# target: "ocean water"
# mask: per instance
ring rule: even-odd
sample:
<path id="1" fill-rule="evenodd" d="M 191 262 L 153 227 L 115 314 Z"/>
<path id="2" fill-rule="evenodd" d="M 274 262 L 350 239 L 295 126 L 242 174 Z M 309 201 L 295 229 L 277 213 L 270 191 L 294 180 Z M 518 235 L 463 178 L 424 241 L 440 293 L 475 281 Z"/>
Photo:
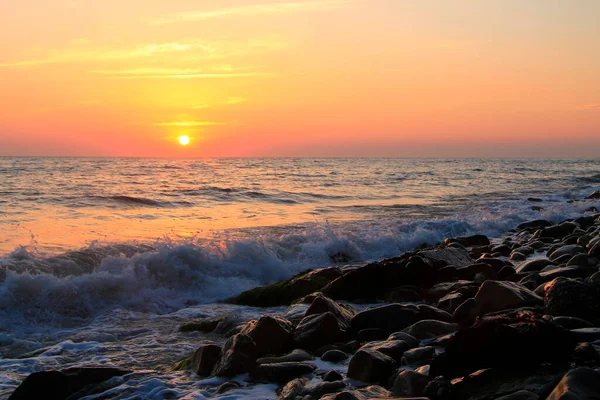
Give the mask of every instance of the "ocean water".
<path id="1" fill-rule="evenodd" d="M 231 313 L 241 320 L 253 318 L 265 311 L 216 303 L 249 288 L 287 278 L 305 269 L 364 262 L 397 255 L 423 243 L 434 244 L 450 236 L 483 233 L 495 238 L 523 221 L 541 218 L 556 221 L 580 215 L 591 207 L 600 207 L 600 201 L 580 200 L 600 187 L 600 160 L 274 159 L 216 159 L 0 158 L 0 398 L 6 398 L 27 374 L 43 369 L 90 365 L 113 365 L 137 371 L 120 380 L 103 398 L 215 398 L 206 382 L 183 372 L 169 372 L 168 365 L 207 340 L 221 341 L 218 337 L 177 332 L 178 324 L 191 318 Z M 272 385 L 258 385 L 227 393 L 227 398 L 274 398 Z M 283 314 L 285 307 L 267 311 Z"/>

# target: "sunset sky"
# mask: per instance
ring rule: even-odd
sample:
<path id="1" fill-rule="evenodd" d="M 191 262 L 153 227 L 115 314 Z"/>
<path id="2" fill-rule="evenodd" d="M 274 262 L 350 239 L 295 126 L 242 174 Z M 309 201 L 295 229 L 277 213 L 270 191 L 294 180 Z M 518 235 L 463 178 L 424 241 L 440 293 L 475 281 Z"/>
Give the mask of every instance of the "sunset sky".
<path id="1" fill-rule="evenodd" d="M 189 157 L 286 156 L 507 157 L 561 156 L 600 157 L 600 0 L 317 0 L 313 1 L 237 0 L 21 0 L 0 2 L 0 155 L 129 156 Z M 187 135 L 192 143 L 182 147 L 177 138 Z"/>

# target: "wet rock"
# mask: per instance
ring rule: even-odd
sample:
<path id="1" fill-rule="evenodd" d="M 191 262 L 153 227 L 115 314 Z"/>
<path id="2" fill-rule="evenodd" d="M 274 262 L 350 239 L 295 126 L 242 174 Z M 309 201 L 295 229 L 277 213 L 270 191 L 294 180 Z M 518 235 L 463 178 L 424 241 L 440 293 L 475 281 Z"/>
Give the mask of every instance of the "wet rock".
<path id="1" fill-rule="evenodd" d="M 316 366 L 312 364 L 304 362 L 283 362 L 285 363 L 269 364 L 262 364 L 258 365 L 250 371 L 250 378 L 259 381 L 282 383 L 286 383 L 303 375 L 310 374 L 316 370 Z"/>
<path id="2" fill-rule="evenodd" d="M 590 368 L 583 367 L 571 370 L 565 375 L 548 397 L 547 400 L 559 400 L 598 399 L 600 398 L 600 373 Z"/>
<path id="3" fill-rule="evenodd" d="M 219 361 L 221 353 L 221 347 L 213 344 L 207 344 L 202 346 L 195 350 L 192 356 L 191 363 L 191 368 L 197 375 L 202 376 L 209 376 L 217 362 Z"/>
<path id="4" fill-rule="evenodd" d="M 483 275 L 486 279 L 496 279 L 497 277 L 496 273 L 494 269 L 491 265 L 481 262 L 477 262 L 479 263 L 469 265 L 465 267 L 457 269 L 458 277 L 462 280 L 474 280 L 477 275 L 479 274 Z"/>
<path id="5" fill-rule="evenodd" d="M 439 376 L 429 382 L 425 388 L 425 396 L 431 400 L 445 400 L 456 399 L 455 391 L 450 381 Z"/>
<path id="6" fill-rule="evenodd" d="M 291 322 L 282 318 L 268 315 L 259 318 L 258 321 L 249 321 L 240 333 L 246 334 L 253 339 L 256 345 L 259 355 L 276 354 L 282 353 L 289 350 L 292 344 L 292 336 L 293 328 Z"/>
<path id="7" fill-rule="evenodd" d="M 419 319 L 430 319 L 445 322 L 452 322 L 452 315 L 445 311 L 429 305 L 425 304 L 419 304 L 416 306 L 419 312 Z"/>
<path id="8" fill-rule="evenodd" d="M 293 380 L 289 382 L 284 386 L 279 394 L 278 399 L 281 400 L 293 400 L 302 399 L 306 391 L 306 386 L 308 385 L 309 379 L 307 378 L 299 378 Z"/>
<path id="9" fill-rule="evenodd" d="M 482 311 L 481 309 L 481 305 L 475 298 L 471 298 L 462 303 L 455 311 L 452 316 L 453 320 L 458 323 L 462 325 L 472 325 L 476 318 L 476 317 L 480 315 Z"/>
<path id="10" fill-rule="evenodd" d="M 429 381 L 427 376 L 411 370 L 402 370 L 396 377 L 391 391 L 393 395 L 405 397 L 418 397 L 424 395 L 425 388 Z"/>
<path id="11" fill-rule="evenodd" d="M 250 337 L 244 334 L 236 334 L 227 340 L 224 345 L 221 352 L 221 356 L 218 362 L 215 366 L 212 372 L 212 376 L 218 376 L 231 377 L 248 372 L 253 368 L 258 357 L 258 351 L 255 343 Z"/>
<path id="12" fill-rule="evenodd" d="M 415 348 L 405 352 L 402 358 L 401 363 L 403 365 L 419 365 L 426 364 L 434 358 L 435 354 L 435 348 L 430 346 L 421 347 Z"/>
<path id="13" fill-rule="evenodd" d="M 535 259 L 531 260 L 521 263 L 516 269 L 516 273 L 529 272 L 538 272 L 542 270 L 549 265 L 553 265 L 552 261 L 545 259 Z"/>
<path id="14" fill-rule="evenodd" d="M 416 302 L 422 301 L 422 296 L 420 295 L 420 291 L 412 287 L 405 287 L 393 288 L 384 295 L 384 301 L 391 303 Z"/>
<path id="15" fill-rule="evenodd" d="M 571 330 L 572 329 L 588 328 L 593 326 L 591 322 L 579 318 L 562 316 L 557 317 L 551 318 L 553 322 L 563 327 L 563 328 Z"/>
<path id="16" fill-rule="evenodd" d="M 391 341 L 398 340 L 404 341 L 409 347 L 410 348 L 414 348 L 419 346 L 419 340 L 418 340 L 412 336 L 404 332 L 394 332 L 388 337 L 387 341 Z"/>
<path id="17" fill-rule="evenodd" d="M 589 327 L 585 328 L 581 328 L 573 329 L 570 331 L 574 339 L 578 342 L 592 342 L 600 340 L 600 328 L 596 327 Z"/>
<path id="18" fill-rule="evenodd" d="M 322 355 L 321 358 L 324 361 L 335 363 L 338 363 L 348 359 L 348 355 L 342 351 L 340 350 L 329 350 Z"/>
<path id="19" fill-rule="evenodd" d="M 457 331 L 459 327 L 457 324 L 433 320 L 422 320 L 406 328 L 402 331 L 418 339 L 427 339 L 443 335 Z"/>
<path id="20" fill-rule="evenodd" d="M 352 317 L 356 314 L 356 310 L 350 307 L 345 307 L 330 299 L 322 295 L 318 295 L 313 301 L 309 308 L 306 312 L 305 316 L 321 314 L 327 312 L 331 312 L 338 320 L 342 329 L 346 330 L 349 328 Z"/>
<path id="21" fill-rule="evenodd" d="M 519 261 L 523 261 L 527 259 L 527 257 L 526 255 L 522 253 L 517 251 L 513 251 L 510 256 L 510 260 L 517 262 Z"/>
<path id="22" fill-rule="evenodd" d="M 329 371 L 323 375 L 323 380 L 327 382 L 330 382 L 343 380 L 343 376 L 338 372 L 334 370 L 331 370 Z"/>
<path id="23" fill-rule="evenodd" d="M 361 348 L 352 357 L 349 364 L 347 374 L 349 378 L 371 383 L 379 382 L 380 383 L 385 384 L 396 368 L 396 363 L 392 358 L 374 350 Z"/>
<path id="24" fill-rule="evenodd" d="M 449 313 L 453 313 L 459 305 L 463 303 L 466 299 L 470 298 L 468 296 L 462 293 L 458 292 L 453 292 L 441 298 L 437 303 L 437 307 Z"/>
<path id="25" fill-rule="evenodd" d="M 587 196 L 586 199 L 599 200 L 600 200 L 600 191 L 594 191 L 594 192 Z"/>
<path id="26" fill-rule="evenodd" d="M 587 254 L 578 254 L 573 256 L 572 256 L 567 263 L 567 266 L 571 266 L 588 267 L 588 263 L 589 257 Z"/>
<path id="27" fill-rule="evenodd" d="M 446 239 L 445 243 L 450 243 L 457 242 L 465 246 L 471 247 L 472 246 L 485 246 L 490 245 L 489 239 L 484 235 L 472 235 L 472 236 L 452 238 L 450 239 Z"/>
<path id="28" fill-rule="evenodd" d="M 546 227 L 552 226 L 552 222 L 545 220 L 535 220 L 533 221 L 525 222 L 518 225 L 517 228 L 518 230 L 529 229 L 533 230 L 542 229 Z"/>
<path id="29" fill-rule="evenodd" d="M 538 400 L 539 396 L 534 393 L 531 392 L 526 390 L 520 390 L 510 394 L 506 395 L 496 398 L 496 400 Z"/>
<path id="30" fill-rule="evenodd" d="M 8 400 L 24 400 L 39 399 L 62 400 L 92 385 L 97 385 L 115 376 L 122 376 L 131 372 L 115 368 L 105 367 L 87 367 L 85 368 L 71 368 L 59 371 L 55 370 L 35 372 L 26 377 L 25 379 L 10 396 Z"/>
<path id="31" fill-rule="evenodd" d="M 546 288 L 545 303 L 545 309 L 547 314 L 555 316 L 568 316 L 577 317 L 595 323 L 600 322 L 600 285 L 595 283 L 585 283 L 578 280 L 566 278 L 559 278 L 552 281 L 550 285 Z"/>
<path id="32" fill-rule="evenodd" d="M 499 253 L 503 256 L 507 257 L 510 255 L 511 249 L 508 245 L 504 244 L 502 244 L 492 248 L 492 252 L 495 253 Z"/>
<path id="33" fill-rule="evenodd" d="M 385 339 L 388 335 L 380 328 L 368 328 L 359 331 L 357 335 L 356 340 L 360 343 L 362 343 Z"/>
<path id="34" fill-rule="evenodd" d="M 208 318 L 191 321 L 182 324 L 179 328 L 179 332 L 192 332 L 197 331 L 207 333 L 213 332 L 219 323 L 223 318 L 221 315 L 220 317 Z"/>
<path id="35" fill-rule="evenodd" d="M 483 283 L 475 297 L 481 307 L 482 312 L 486 313 L 508 309 L 543 304 L 543 299 L 522 285 L 512 282 L 491 281 L 489 280 Z"/>
<path id="36" fill-rule="evenodd" d="M 584 268 L 577 266 L 569 266 L 567 267 L 560 267 L 544 272 L 540 272 L 540 282 L 549 282 L 555 279 L 560 277 L 567 278 L 584 278 L 590 276 L 597 270 L 593 268 Z"/>
<path id="37" fill-rule="evenodd" d="M 433 286 L 425 293 L 425 297 L 428 301 L 433 302 L 438 302 L 440 299 L 449 294 L 465 288 L 473 287 L 476 292 L 480 286 L 470 281 L 461 280 L 461 281 L 439 283 Z"/>
<path id="38" fill-rule="evenodd" d="M 452 248 L 445 247 L 447 248 L 439 248 L 432 250 L 428 250 L 419 252 L 419 255 L 424 258 L 428 262 L 433 264 L 436 266 L 442 266 L 451 265 L 457 267 L 463 267 L 472 263 L 471 258 L 466 250 L 462 249 Z"/>
<path id="39" fill-rule="evenodd" d="M 379 386 L 370 386 L 355 390 L 349 390 L 333 394 L 330 394 L 322 397 L 321 400 L 368 400 L 385 399 L 389 399 L 392 395 L 389 391 Z"/>
<path id="40" fill-rule="evenodd" d="M 346 388 L 346 384 L 344 382 L 337 380 L 339 381 L 328 382 L 324 382 L 318 383 L 311 387 L 307 388 L 306 393 L 302 400 L 316 400 L 320 399 L 325 395 L 338 392 Z"/>
<path id="41" fill-rule="evenodd" d="M 566 245 L 557 249 L 551 253 L 549 254 L 549 258 L 552 262 L 553 261 L 564 255 L 569 255 L 571 256 L 582 253 L 585 253 L 585 249 L 582 247 L 578 245 Z"/>
<path id="42" fill-rule="evenodd" d="M 405 341 L 401 340 L 388 340 L 384 341 L 371 342 L 364 345 L 361 349 L 369 349 L 377 351 L 390 357 L 400 364 L 403 354 L 411 348 Z"/>
<path id="43" fill-rule="evenodd" d="M 293 334 L 294 341 L 300 348 L 312 350 L 328 344 L 334 343 L 340 339 L 343 335 L 338 319 L 330 312 L 320 314 L 307 316 L 299 324 L 296 328 Z"/>
<path id="44" fill-rule="evenodd" d="M 236 389 L 241 388 L 241 384 L 237 382 L 233 381 L 228 381 L 218 386 L 217 390 L 216 391 L 217 394 L 222 394 L 227 392 L 231 390 L 235 390 Z"/>
<path id="45" fill-rule="evenodd" d="M 281 363 L 284 362 L 296 362 L 309 361 L 314 360 L 314 357 L 309 353 L 301 349 L 296 349 L 291 352 L 283 356 L 275 357 L 265 357 L 257 359 L 257 364 Z"/>
<path id="46" fill-rule="evenodd" d="M 376 307 L 365 310 L 355 315 L 351 321 L 351 327 L 353 331 L 357 332 L 363 329 L 372 328 L 378 328 L 383 330 L 386 334 L 390 334 L 394 332 L 399 331 L 412 324 L 418 319 L 418 311 L 410 307 L 398 304 L 390 304 L 384 306 Z"/>

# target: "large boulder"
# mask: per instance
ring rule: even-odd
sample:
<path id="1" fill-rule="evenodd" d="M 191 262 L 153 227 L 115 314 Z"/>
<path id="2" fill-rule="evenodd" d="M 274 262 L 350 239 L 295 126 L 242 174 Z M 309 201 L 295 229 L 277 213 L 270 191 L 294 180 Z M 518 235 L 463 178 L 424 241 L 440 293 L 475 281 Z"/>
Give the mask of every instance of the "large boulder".
<path id="1" fill-rule="evenodd" d="M 490 245 L 489 239 L 484 235 L 471 235 L 473 236 L 461 237 L 452 238 L 444 240 L 447 243 L 453 243 L 457 242 L 465 246 L 486 246 Z"/>
<path id="2" fill-rule="evenodd" d="M 250 377 L 255 380 L 260 381 L 282 383 L 286 383 L 294 379 L 310 373 L 316 370 L 316 366 L 306 362 L 283 362 L 285 363 L 267 364 L 262 364 L 258 365 L 250 371 Z"/>
<path id="3" fill-rule="evenodd" d="M 431 361 L 434 357 L 436 353 L 434 347 L 430 346 L 420 347 L 414 348 L 405 352 L 401 360 L 401 365 L 422 365 L 427 363 Z"/>
<path id="4" fill-rule="evenodd" d="M 304 315 L 306 316 L 321 314 L 327 312 L 331 312 L 338 320 L 342 329 L 346 330 L 349 328 L 352 317 L 356 314 L 356 310 L 350 307 L 345 307 L 326 297 L 321 295 L 317 295 Z"/>
<path id="5" fill-rule="evenodd" d="M 390 357 L 378 351 L 366 348 L 362 348 L 354 354 L 349 363 L 347 375 L 349 378 L 370 383 L 379 383 L 386 384 L 389 378 L 393 373 L 397 367 L 396 362 Z"/>
<path id="6" fill-rule="evenodd" d="M 479 304 L 483 313 L 488 313 L 507 309 L 539 305 L 543 305 L 543 299 L 525 287 L 517 283 L 502 281 L 494 281 L 488 280 L 483 283 L 475 296 L 475 298 Z"/>
<path id="7" fill-rule="evenodd" d="M 349 390 L 324 396 L 319 400 L 367 400 L 388 399 L 392 398 L 392 394 L 383 387 L 374 385 L 363 388 L 354 390 Z M 412 400 L 418 400 L 417 398 Z"/>
<path id="8" fill-rule="evenodd" d="M 560 247 L 549 254 L 549 259 L 552 261 L 556 260 L 562 256 L 567 255 L 572 256 L 578 254 L 585 253 L 585 249 L 581 246 L 577 245 L 567 245 Z"/>
<path id="9" fill-rule="evenodd" d="M 386 334 L 390 334 L 394 332 L 399 331 L 411 325 L 418 320 L 419 314 L 418 310 L 413 307 L 406 306 L 399 304 L 391 304 L 387 305 L 371 308 L 358 313 L 351 319 L 351 329 L 356 332 L 369 328 L 378 328 L 383 330 Z"/>
<path id="10" fill-rule="evenodd" d="M 242 334 L 236 334 L 227 340 L 224 345 L 221 352 L 221 356 L 218 362 L 213 369 L 212 375 L 217 376 L 230 377 L 249 372 L 254 366 L 258 357 L 258 350 L 256 344 L 248 335 Z"/>
<path id="11" fill-rule="evenodd" d="M 399 364 L 405 352 L 409 350 L 410 348 L 409 344 L 402 340 L 388 340 L 384 341 L 376 341 L 368 343 L 361 347 L 361 349 L 369 349 L 377 351 L 390 357 Z"/>
<path id="12" fill-rule="evenodd" d="M 552 261 L 545 259 L 535 259 L 523 262 L 516 268 L 516 273 L 533 272 L 539 272 L 545 268 L 549 265 L 553 265 Z"/>
<path id="13" fill-rule="evenodd" d="M 327 312 L 322 314 L 310 315 L 304 318 L 298 325 L 294 331 L 293 336 L 294 341 L 297 346 L 304 349 L 313 350 L 325 345 L 333 343 L 341 339 L 344 333 L 341 328 L 338 320 L 333 313 Z"/>
<path id="14" fill-rule="evenodd" d="M 217 345 L 211 344 L 202 345 L 202 346 L 195 350 L 192 356 L 191 363 L 192 370 L 199 376 L 209 376 L 217 362 L 219 361 L 221 353 L 221 347 Z"/>
<path id="15" fill-rule="evenodd" d="M 404 329 L 403 332 L 407 333 L 414 337 L 418 339 L 427 339 L 432 338 L 454 332 L 459 329 L 459 325 L 453 323 L 449 323 L 435 320 L 421 320 L 410 326 Z"/>
<path id="16" fill-rule="evenodd" d="M 285 355 L 281 356 L 269 357 L 265 357 L 257 359 L 256 364 L 266 364 L 288 362 L 296 362 L 309 361 L 314 360 L 314 357 L 309 353 L 301 349 L 296 349 L 291 352 Z"/>
<path id="17" fill-rule="evenodd" d="M 457 267 L 465 267 L 473 262 L 467 251 L 464 249 L 448 247 L 443 248 L 438 248 L 431 250 L 420 251 L 418 255 L 425 259 L 425 261 L 436 266 L 442 266 L 451 265 Z"/>
<path id="18" fill-rule="evenodd" d="M 600 399 L 600 373 L 590 368 L 575 368 L 567 373 L 548 397 L 547 400 L 577 400 Z"/>
<path id="19" fill-rule="evenodd" d="M 292 343 L 292 338 L 293 326 L 288 320 L 275 316 L 265 315 L 256 320 L 251 321 L 247 323 L 240 333 L 246 334 L 255 341 L 259 356 L 271 354 L 279 354 L 289 350 Z"/>
<path id="20" fill-rule="evenodd" d="M 600 284 L 596 283 L 588 283 L 573 279 L 565 278 L 557 278 L 545 287 L 545 310 L 549 315 L 558 316 L 568 316 L 577 317 L 595 323 L 600 323 Z"/>
<path id="21" fill-rule="evenodd" d="M 35 372 L 26 377 L 9 398 L 11 400 L 26 400 L 37 399 L 62 400 L 79 392 L 91 386 L 99 384 L 115 376 L 122 376 L 131 372 L 115 368 L 105 367 L 87 367 L 85 368 L 71 368 L 59 371 L 55 370 Z M 83 396 L 75 396 L 78 398 Z"/>
<path id="22" fill-rule="evenodd" d="M 418 397 L 424 395 L 425 388 L 429 381 L 428 376 L 412 370 L 402 370 L 396 377 L 392 388 L 392 392 L 395 396 L 410 397 Z"/>

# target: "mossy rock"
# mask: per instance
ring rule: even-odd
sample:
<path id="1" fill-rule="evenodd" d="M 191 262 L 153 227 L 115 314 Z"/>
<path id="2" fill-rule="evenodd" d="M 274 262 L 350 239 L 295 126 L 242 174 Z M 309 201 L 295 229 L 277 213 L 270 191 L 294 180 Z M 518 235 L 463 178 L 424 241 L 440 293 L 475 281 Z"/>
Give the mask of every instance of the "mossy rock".
<path id="1" fill-rule="evenodd" d="M 223 319 L 223 315 L 219 317 L 199 319 L 183 323 L 179 328 L 179 332 L 195 332 L 197 331 L 206 333 L 210 333 L 214 331 L 218 325 Z"/>
<path id="2" fill-rule="evenodd" d="M 330 267 L 314 271 L 310 269 L 306 270 L 287 280 L 280 281 L 270 285 L 249 290 L 242 293 L 236 297 L 228 300 L 227 302 L 234 304 L 262 307 L 289 305 L 298 299 L 314 292 L 318 291 L 331 281 L 342 275 L 341 270 L 337 267 Z"/>
<path id="3" fill-rule="evenodd" d="M 193 353 L 190 354 L 178 360 L 170 367 L 170 371 L 183 371 L 190 370 L 191 368 L 192 357 Z"/>

